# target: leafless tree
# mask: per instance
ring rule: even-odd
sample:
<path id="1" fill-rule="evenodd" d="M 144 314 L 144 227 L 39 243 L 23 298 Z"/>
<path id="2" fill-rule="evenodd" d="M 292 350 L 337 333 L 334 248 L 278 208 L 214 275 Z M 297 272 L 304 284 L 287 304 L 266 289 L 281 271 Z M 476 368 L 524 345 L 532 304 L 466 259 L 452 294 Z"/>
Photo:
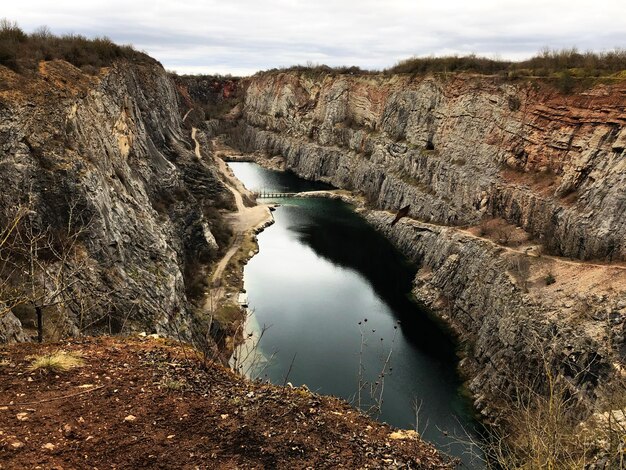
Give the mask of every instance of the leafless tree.
<path id="1" fill-rule="evenodd" d="M 110 300 L 109 296 L 95 288 L 88 275 L 92 261 L 81 241 L 92 221 L 84 219 L 84 215 L 77 210 L 78 204 L 74 202 L 69 202 L 65 226 L 57 228 L 44 224 L 38 213 L 33 211 L 32 197 L 28 204 L 17 208 L 9 215 L 7 227 L 0 233 L 0 302 L 3 306 L 0 314 L 4 314 L 21 306 L 32 308 L 36 314 L 37 335 L 38 341 L 42 342 L 44 338 L 44 316 L 54 311 L 58 313 L 64 312 L 75 314 L 78 328 L 84 328 L 88 326 L 86 318 L 94 309 L 101 309 Z M 62 322 L 60 313 L 52 329 L 58 329 Z"/>

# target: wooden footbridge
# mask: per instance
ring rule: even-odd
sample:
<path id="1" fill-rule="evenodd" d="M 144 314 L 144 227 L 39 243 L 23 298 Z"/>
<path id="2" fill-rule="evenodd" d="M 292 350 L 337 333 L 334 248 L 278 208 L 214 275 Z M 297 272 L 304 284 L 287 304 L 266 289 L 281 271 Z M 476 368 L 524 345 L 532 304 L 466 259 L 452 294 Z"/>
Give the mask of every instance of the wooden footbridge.
<path id="1" fill-rule="evenodd" d="M 289 198 L 293 197 L 298 193 L 294 192 L 288 192 L 270 191 L 262 190 L 254 192 L 254 195 L 258 198 Z"/>

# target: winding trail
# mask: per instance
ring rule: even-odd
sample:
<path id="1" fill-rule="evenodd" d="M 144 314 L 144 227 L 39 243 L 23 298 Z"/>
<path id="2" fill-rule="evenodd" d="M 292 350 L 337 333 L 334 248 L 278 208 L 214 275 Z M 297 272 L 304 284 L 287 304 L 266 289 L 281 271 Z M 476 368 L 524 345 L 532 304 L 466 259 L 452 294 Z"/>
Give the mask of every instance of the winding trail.
<path id="1" fill-rule="evenodd" d="M 234 237 L 231 245 L 224 255 L 217 263 L 211 277 L 211 287 L 217 288 L 217 292 L 212 292 L 210 302 L 216 302 L 225 294 L 220 286 L 220 281 L 224 271 L 232 258 L 242 246 L 243 242 L 247 236 L 250 237 L 261 228 L 272 223 L 273 219 L 268 205 L 258 204 L 251 207 L 246 207 L 242 194 L 252 194 L 234 176 L 227 165 L 222 159 L 213 156 L 204 158 L 213 158 L 217 168 L 223 177 L 223 182 L 226 187 L 233 195 L 236 205 L 236 212 L 227 215 L 226 218 L 229 222 L 233 231 Z M 191 136 L 195 144 L 195 156 L 203 162 L 200 143 L 197 138 L 197 130 L 194 126 Z"/>

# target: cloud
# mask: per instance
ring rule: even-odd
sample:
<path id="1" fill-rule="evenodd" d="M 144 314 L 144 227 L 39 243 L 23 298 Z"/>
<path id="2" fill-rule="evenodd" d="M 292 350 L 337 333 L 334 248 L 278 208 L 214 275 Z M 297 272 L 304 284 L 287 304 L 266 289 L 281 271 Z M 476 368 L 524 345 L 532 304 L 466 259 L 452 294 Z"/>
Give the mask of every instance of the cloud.
<path id="1" fill-rule="evenodd" d="M 586 0 L 476 0 L 472 1 L 454 0 L 342 0 L 229 0 L 188 0 L 184 3 L 160 0 L 116 0 L 97 2 L 70 0 L 22 0 L 3 7 L 3 15 L 18 22 L 27 32 L 45 23 L 56 33 L 75 32 L 89 36 L 106 35 L 121 43 L 131 43 L 158 59 L 168 68 L 183 72 L 211 72 L 248 74 L 258 70 L 310 61 L 335 65 L 356 65 L 366 68 L 384 68 L 413 55 L 463 54 L 472 53 L 509 59 L 524 59 L 544 47 L 560 48 L 575 46 L 582 50 L 604 50 L 626 45 L 626 32 L 620 19 L 626 17 L 626 3 L 621 0 L 605 0 L 601 6 L 593 6 Z"/>

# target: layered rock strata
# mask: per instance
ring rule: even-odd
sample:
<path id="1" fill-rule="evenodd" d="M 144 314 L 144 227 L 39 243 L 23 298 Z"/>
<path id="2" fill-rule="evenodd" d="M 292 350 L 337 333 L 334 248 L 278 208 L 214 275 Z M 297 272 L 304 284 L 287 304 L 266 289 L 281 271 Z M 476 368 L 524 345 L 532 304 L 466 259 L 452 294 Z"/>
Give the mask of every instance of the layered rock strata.
<path id="1" fill-rule="evenodd" d="M 224 186 L 215 170 L 195 156 L 178 111 L 179 96 L 173 82 L 159 64 L 133 64 L 121 62 L 91 77 L 64 61 L 41 62 L 38 74 L 22 76 L 0 66 L 0 183 L 3 188 L 0 198 L 0 215 L 6 227 L 19 206 L 29 211 L 24 221 L 36 232 L 67 236 L 80 231 L 74 250 L 81 260 L 82 269 L 67 269 L 76 278 L 67 280 L 68 289 L 59 297 L 38 300 L 53 305 L 46 313 L 65 333 L 145 330 L 191 340 L 194 323 L 189 297 L 195 272 L 203 265 L 216 259 L 220 248 L 213 233 L 220 222 L 220 215 L 205 208 L 234 208 L 233 196 Z M 24 322 L 32 321 L 32 302 L 24 302 L 12 310 Z M 61 272 L 58 257 L 53 256 L 46 265 L 48 272 Z M 48 274 L 39 274 L 35 282 L 45 297 L 47 291 L 42 287 Z"/>
<path id="2" fill-rule="evenodd" d="M 260 158 L 283 158 L 285 167 L 308 179 L 324 181 L 365 195 L 371 208 L 393 210 L 410 204 L 410 219 L 390 228 L 391 215 L 369 210 L 366 217 L 420 267 L 413 292 L 453 329 L 461 342 L 464 358 L 461 364 L 478 409 L 491 418 L 499 416 L 498 406 L 511 396 L 520 370 L 527 381 L 542 376 L 546 362 L 568 379 L 586 414 L 624 380 L 626 297 L 626 278 L 623 264 L 605 266 L 626 259 L 626 125 L 626 84 L 622 81 L 597 86 L 572 95 L 563 95 L 547 82 L 512 82 L 490 77 L 458 76 L 418 77 L 374 75 L 317 75 L 302 73 L 268 73 L 255 76 L 248 82 L 242 117 L 237 128 L 229 133 L 230 142 L 244 151 L 257 153 Z M 507 226 L 507 236 L 493 241 L 481 236 L 483 224 L 498 220 Z M 519 231 L 525 235 L 520 246 L 508 244 L 509 233 Z"/>
<path id="3" fill-rule="evenodd" d="M 459 76 L 415 78 L 403 76 L 331 76 L 312 78 L 299 73 L 265 74 L 252 78 L 246 90 L 243 119 L 235 141 L 243 149 L 283 155 L 288 167 L 307 178 L 328 181 L 339 187 L 361 191 L 379 208 L 392 209 L 411 204 L 411 216 L 429 222 L 456 226 L 476 224 L 485 216 L 501 217 L 533 234 L 554 254 L 582 259 L 626 259 L 626 194 L 622 189 L 626 181 L 624 150 L 626 143 L 626 86 L 623 81 L 612 85 L 599 85 L 585 92 L 564 96 L 546 84 L 499 82 L 497 78 Z"/>

